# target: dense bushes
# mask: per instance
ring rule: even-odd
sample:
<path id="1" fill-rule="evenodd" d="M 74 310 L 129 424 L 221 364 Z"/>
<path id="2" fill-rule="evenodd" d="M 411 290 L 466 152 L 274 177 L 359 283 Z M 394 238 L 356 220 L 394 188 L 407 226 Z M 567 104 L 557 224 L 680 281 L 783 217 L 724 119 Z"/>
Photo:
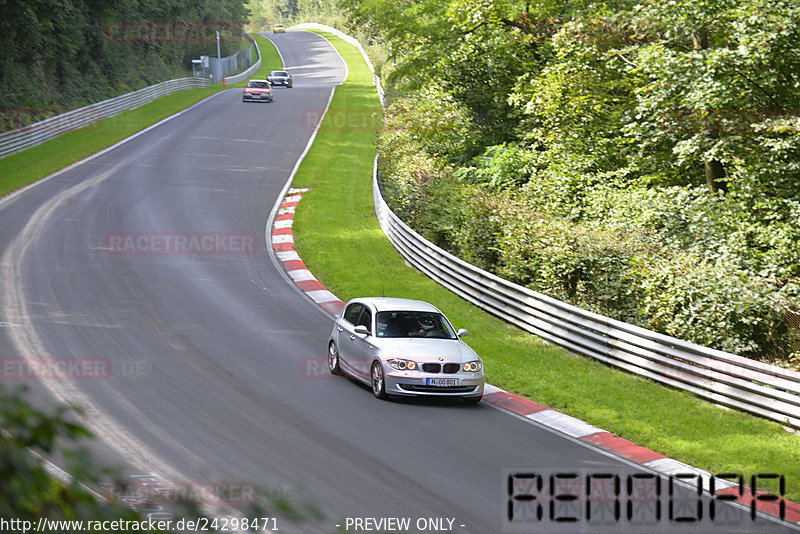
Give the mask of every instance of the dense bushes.
<path id="1" fill-rule="evenodd" d="M 594 311 L 705 345 L 753 357 L 790 362 L 800 359 L 800 100 L 800 6 L 779 0 L 680 0 L 640 4 L 625 1 L 527 4 L 512 2 L 473 3 L 456 0 L 372 0 L 367 3 L 341 0 L 357 18 L 381 28 L 394 54 L 392 86 L 403 93 L 390 108 L 379 149 L 391 204 L 421 233 L 469 261 L 516 282 Z M 425 13 L 425 21 L 414 23 L 414 14 Z"/>
<path id="2" fill-rule="evenodd" d="M 427 238 L 472 263 L 515 282 L 597 312 L 684 339 L 735 353 L 771 360 L 796 361 L 800 345 L 798 338 L 800 242 L 800 204 L 797 200 L 723 192 L 711 193 L 702 185 L 653 187 L 644 185 L 623 187 L 582 175 L 572 175 L 560 180 L 536 170 L 536 155 L 517 146 L 493 146 L 470 167 L 455 166 L 429 152 L 418 127 L 400 128 L 413 122 L 416 106 L 404 101 L 392 107 L 380 143 L 381 169 L 392 208 Z M 438 128 L 435 143 L 448 136 L 448 129 Z"/>

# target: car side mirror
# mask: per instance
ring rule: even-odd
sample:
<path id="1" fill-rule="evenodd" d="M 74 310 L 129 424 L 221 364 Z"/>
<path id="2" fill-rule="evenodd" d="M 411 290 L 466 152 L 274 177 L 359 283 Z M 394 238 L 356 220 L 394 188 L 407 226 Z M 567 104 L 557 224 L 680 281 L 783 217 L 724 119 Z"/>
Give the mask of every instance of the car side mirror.
<path id="1" fill-rule="evenodd" d="M 367 335 L 370 333 L 368 329 L 365 325 L 359 325 L 355 327 L 354 332 L 358 334 Z"/>
<path id="2" fill-rule="evenodd" d="M 462 328 L 457 331 L 457 335 L 460 339 L 469 335 L 469 331 L 465 329 Z"/>

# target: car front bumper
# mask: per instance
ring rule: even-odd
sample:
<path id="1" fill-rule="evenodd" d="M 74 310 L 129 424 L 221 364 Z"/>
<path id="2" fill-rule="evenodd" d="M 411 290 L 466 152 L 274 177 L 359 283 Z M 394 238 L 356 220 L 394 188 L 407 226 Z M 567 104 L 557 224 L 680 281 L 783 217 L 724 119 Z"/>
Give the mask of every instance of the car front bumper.
<path id="1" fill-rule="evenodd" d="M 452 374 L 428 373 L 416 371 L 397 371 L 387 366 L 385 373 L 385 381 L 386 393 L 393 395 L 416 396 L 441 396 L 474 397 L 483 395 L 485 380 L 483 374 L 463 373 Z M 455 379 L 459 382 L 454 386 L 440 386 L 428 384 L 428 379 Z"/>
<path id="2" fill-rule="evenodd" d="M 262 102 L 260 101 L 269 102 L 272 100 L 272 95 L 268 94 L 262 94 L 264 93 L 259 94 L 245 93 L 243 96 L 243 100 L 248 100 Z"/>

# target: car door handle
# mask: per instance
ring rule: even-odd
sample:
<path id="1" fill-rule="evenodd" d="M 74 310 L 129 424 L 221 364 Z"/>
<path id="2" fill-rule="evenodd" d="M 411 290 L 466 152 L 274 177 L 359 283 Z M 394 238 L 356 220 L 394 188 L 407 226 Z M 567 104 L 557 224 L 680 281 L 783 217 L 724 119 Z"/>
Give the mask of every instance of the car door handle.
<path id="1" fill-rule="evenodd" d="M 354 335 L 349 335 L 349 339 L 352 341 L 354 341 L 356 339 Z"/>
<path id="2" fill-rule="evenodd" d="M 343 330 L 343 328 L 341 327 L 337 327 L 338 332 L 342 332 Z"/>

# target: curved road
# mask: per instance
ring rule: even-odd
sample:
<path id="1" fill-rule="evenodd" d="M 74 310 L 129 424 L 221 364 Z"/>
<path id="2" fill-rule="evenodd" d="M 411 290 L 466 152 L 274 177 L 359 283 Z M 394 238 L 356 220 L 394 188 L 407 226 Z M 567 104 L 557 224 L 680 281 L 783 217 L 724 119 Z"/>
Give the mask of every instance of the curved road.
<path id="1" fill-rule="evenodd" d="M 325 344 L 332 321 L 289 284 L 269 259 L 264 232 L 269 213 L 310 136 L 306 112 L 325 108 L 332 88 L 342 81 L 346 69 L 327 41 L 307 31 L 271 36 L 295 78 L 295 89 L 276 89 L 275 104 L 242 104 L 239 90 L 224 91 L 121 145 L 0 202 L 0 321 L 13 325 L 0 328 L 0 358 L 87 358 L 112 370 L 95 380 L 39 380 L 36 391 L 84 405 L 89 424 L 109 450 L 106 458 L 126 465 L 130 473 L 154 473 L 166 480 L 243 481 L 285 490 L 317 504 L 328 514 L 327 531 L 348 517 L 454 518 L 453 532 L 501 533 L 505 499 L 504 469 L 613 469 L 625 466 L 617 460 L 485 405 L 421 401 L 379 402 L 368 389 L 324 371 Z M 212 254 L 151 253 L 158 240 L 213 236 Z M 744 518 L 739 525 L 727 525 L 707 531 L 750 532 L 755 526 Z M 642 532 L 686 532 L 663 521 Z M 137 248 L 120 253 L 114 245 L 134 236 Z M 784 532 L 785 526 L 758 521 L 763 532 Z M 244 244 L 255 235 L 254 250 L 237 248 Z"/>

